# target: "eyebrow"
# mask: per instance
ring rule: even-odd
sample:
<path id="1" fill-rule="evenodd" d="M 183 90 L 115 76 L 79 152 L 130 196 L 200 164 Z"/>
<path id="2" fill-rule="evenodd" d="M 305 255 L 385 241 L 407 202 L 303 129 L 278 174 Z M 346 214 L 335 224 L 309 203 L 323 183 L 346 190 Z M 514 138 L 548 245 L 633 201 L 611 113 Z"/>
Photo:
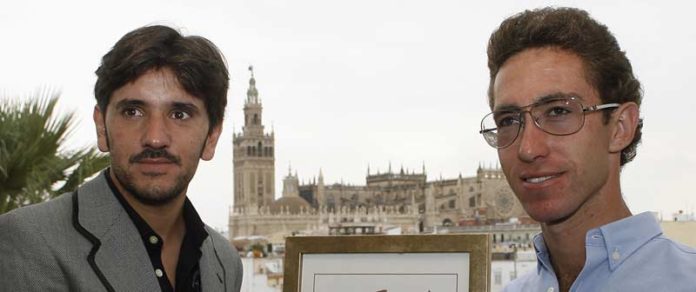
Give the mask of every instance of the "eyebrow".
<path id="1" fill-rule="evenodd" d="M 186 111 L 190 113 L 197 113 L 199 112 L 199 108 L 194 104 L 189 102 L 173 102 L 172 104 L 172 108 Z"/>
<path id="2" fill-rule="evenodd" d="M 545 95 L 535 98 L 534 102 L 531 104 L 523 106 L 512 105 L 510 104 L 505 104 L 498 106 L 494 109 L 494 112 L 510 112 L 519 111 L 521 108 L 530 106 L 531 105 L 541 104 L 551 100 L 562 98 L 566 98 L 575 97 L 581 100 L 584 100 L 580 95 L 573 92 L 556 92 L 549 94 Z"/>
<path id="3" fill-rule="evenodd" d="M 171 108 L 173 109 L 185 111 L 192 113 L 197 113 L 201 110 L 194 103 L 188 102 L 174 102 L 170 103 Z M 121 109 L 129 107 L 136 107 L 134 106 L 142 107 L 147 104 L 144 100 L 134 99 L 124 98 L 126 99 L 121 100 L 115 104 L 116 109 Z"/>
<path id="4" fill-rule="evenodd" d="M 145 105 L 145 102 L 141 100 L 134 99 L 130 99 L 126 98 L 121 100 L 115 104 L 115 107 L 118 109 L 135 106 L 141 106 Z"/>

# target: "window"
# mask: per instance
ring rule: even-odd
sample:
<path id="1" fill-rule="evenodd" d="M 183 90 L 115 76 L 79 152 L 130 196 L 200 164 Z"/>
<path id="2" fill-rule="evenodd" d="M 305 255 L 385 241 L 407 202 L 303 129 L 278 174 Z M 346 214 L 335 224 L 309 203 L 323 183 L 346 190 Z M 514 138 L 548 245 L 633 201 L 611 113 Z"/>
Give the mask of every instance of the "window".
<path id="1" fill-rule="evenodd" d="M 494 273 L 494 283 L 497 285 L 502 285 L 502 272 L 499 270 L 495 270 Z"/>
<path id="2" fill-rule="evenodd" d="M 456 207 L 456 203 L 455 200 L 449 200 L 449 207 L 450 209 L 454 209 Z"/>
<path id="3" fill-rule="evenodd" d="M 248 176 L 249 178 L 249 189 L 250 193 L 253 193 L 255 189 L 256 184 L 255 179 L 256 179 L 254 174 L 252 173 Z M 251 195 L 250 197 L 252 197 Z"/>

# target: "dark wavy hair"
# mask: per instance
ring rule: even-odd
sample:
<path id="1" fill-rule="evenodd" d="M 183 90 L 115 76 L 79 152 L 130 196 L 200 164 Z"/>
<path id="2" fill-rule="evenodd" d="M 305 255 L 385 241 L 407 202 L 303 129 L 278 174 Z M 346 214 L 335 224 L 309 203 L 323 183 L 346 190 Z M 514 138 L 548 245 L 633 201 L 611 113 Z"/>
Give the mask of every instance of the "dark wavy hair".
<path id="1" fill-rule="evenodd" d="M 488 42 L 488 65 L 490 72 L 490 80 L 488 92 L 490 107 L 494 104 L 493 88 L 495 79 L 500 69 L 509 58 L 527 49 L 546 47 L 556 47 L 573 53 L 579 56 L 583 61 L 588 82 L 596 88 L 603 103 L 617 103 L 634 102 L 640 107 L 642 99 L 642 91 L 640 83 L 633 74 L 632 66 L 615 38 L 605 25 L 599 23 L 588 15 L 586 11 L 574 8 L 547 8 L 528 10 L 512 16 L 503 21 L 498 29 L 493 32 Z M 621 152 L 621 165 L 630 162 L 636 155 L 636 149 L 642 137 L 643 120 L 640 118 L 633 141 Z M 609 119 L 612 111 L 605 111 L 605 122 Z"/>
<path id="2" fill-rule="evenodd" d="M 206 107 L 210 125 L 209 131 L 222 122 L 227 101 L 227 94 L 229 83 L 228 72 L 224 57 L 218 48 L 207 39 L 199 36 L 182 36 L 179 32 L 172 28 L 160 25 L 153 25 L 139 28 L 123 36 L 107 54 L 103 56 L 101 65 L 96 71 L 97 79 L 94 90 L 96 101 L 101 111 L 105 113 L 111 96 L 114 91 L 130 82 L 134 81 L 149 70 L 167 68 L 173 71 L 178 81 L 188 93 L 203 100 Z"/>

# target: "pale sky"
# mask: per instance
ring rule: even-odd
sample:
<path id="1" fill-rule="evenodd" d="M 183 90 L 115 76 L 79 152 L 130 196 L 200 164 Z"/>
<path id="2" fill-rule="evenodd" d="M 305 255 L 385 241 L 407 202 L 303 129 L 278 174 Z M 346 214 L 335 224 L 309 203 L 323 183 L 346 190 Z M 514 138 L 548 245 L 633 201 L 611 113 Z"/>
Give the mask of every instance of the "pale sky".
<path id="1" fill-rule="evenodd" d="M 485 51 L 488 37 L 504 18 L 520 11 L 549 5 L 581 7 L 610 28 L 630 59 L 645 92 L 641 113 L 645 120 L 643 142 L 634 161 L 627 165 L 622 174 L 622 191 L 631 211 L 660 211 L 666 219 L 680 208 L 690 213 L 696 206 L 692 178 L 696 171 L 696 133 L 689 122 L 696 104 L 691 92 L 696 64 L 696 28 L 693 24 L 694 3 L 689 1 L 382 1 L 370 0 L 339 1 L 305 0 L 279 1 L 242 0 L 228 1 L 30 1 L 0 3 L 0 98 L 24 98 L 40 87 L 61 90 L 60 111 L 76 111 L 78 124 L 74 133 L 68 140 L 67 148 L 97 144 L 92 120 L 94 73 L 103 55 L 127 32 L 148 24 L 166 24 L 180 29 L 183 33 L 203 35 L 220 47 L 228 62 L 231 80 L 223 134 L 213 161 L 202 162 L 187 192 L 205 222 L 218 229 L 227 229 L 228 208 L 232 205 L 232 132 L 241 130 L 243 105 L 249 78 L 247 67 L 253 64 L 268 131 L 274 126 L 276 138 L 276 192 L 280 197 L 282 180 L 290 164 L 306 182 L 322 169 L 327 183 L 344 182 L 363 186 L 368 165 L 374 170 L 386 170 L 390 162 L 394 169 L 420 170 L 425 163 L 429 179 L 474 175 L 478 164 L 497 165 L 497 154 L 477 133 L 481 119 L 489 110 L 485 99 L 488 80 Z"/>

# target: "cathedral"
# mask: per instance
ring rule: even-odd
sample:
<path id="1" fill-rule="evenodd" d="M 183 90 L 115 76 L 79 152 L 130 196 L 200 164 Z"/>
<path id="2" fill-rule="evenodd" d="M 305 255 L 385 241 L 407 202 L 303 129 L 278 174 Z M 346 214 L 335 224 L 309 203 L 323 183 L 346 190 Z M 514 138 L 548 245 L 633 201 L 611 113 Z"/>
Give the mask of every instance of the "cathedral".
<path id="1" fill-rule="evenodd" d="M 513 218 L 529 219 L 510 189 L 501 170 L 496 167 L 477 166 L 476 176 L 429 180 L 424 166 L 418 171 L 400 169 L 392 171 L 391 164 L 386 172 L 371 173 L 368 167 L 364 185 L 350 185 L 342 183 L 325 183 L 321 169 L 316 177 L 305 184 L 301 184 L 297 174 L 289 170 L 283 181 L 282 197 L 275 199 L 275 176 L 274 133 L 265 131 L 262 119 L 262 106 L 251 66 L 251 75 L 244 108 L 244 125 L 241 132 L 233 134 L 234 204 L 230 211 L 229 222 L 230 238 L 254 236 L 263 236 L 279 242 L 287 235 L 300 234 L 323 235 L 358 234 L 414 234 L 440 227 L 483 225 L 508 222 Z"/>

